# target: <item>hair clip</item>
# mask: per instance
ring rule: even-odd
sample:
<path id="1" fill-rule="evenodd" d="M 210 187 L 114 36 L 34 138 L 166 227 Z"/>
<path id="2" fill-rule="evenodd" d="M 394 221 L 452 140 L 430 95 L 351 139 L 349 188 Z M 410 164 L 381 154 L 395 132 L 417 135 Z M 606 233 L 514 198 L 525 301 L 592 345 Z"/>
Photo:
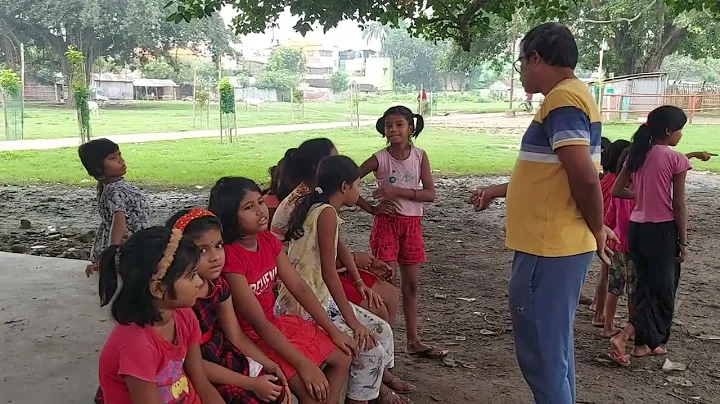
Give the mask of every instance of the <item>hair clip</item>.
<path id="1" fill-rule="evenodd" d="M 320 187 L 315 187 L 314 191 L 321 195 L 323 194 L 323 189 Z"/>

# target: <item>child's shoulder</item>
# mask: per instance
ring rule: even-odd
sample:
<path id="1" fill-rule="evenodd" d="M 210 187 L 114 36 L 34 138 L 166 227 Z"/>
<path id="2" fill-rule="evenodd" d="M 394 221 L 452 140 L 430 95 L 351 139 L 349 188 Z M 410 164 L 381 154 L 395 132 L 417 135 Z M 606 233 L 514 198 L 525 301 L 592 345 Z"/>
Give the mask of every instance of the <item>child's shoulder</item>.
<path id="1" fill-rule="evenodd" d="M 119 351 L 123 349 L 123 347 L 131 345 L 136 346 L 149 346 L 153 345 L 144 328 L 134 324 L 122 325 L 124 324 L 115 324 L 114 326 L 108 335 L 105 345 L 105 349 L 110 349 L 115 351 Z"/>

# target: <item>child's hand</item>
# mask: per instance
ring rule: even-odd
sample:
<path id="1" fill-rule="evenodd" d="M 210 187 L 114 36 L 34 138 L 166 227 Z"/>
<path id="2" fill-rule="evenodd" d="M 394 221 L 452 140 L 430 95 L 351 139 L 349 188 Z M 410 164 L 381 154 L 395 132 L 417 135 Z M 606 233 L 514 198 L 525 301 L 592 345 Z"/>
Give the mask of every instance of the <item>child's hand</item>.
<path id="1" fill-rule="evenodd" d="M 288 386 L 288 382 L 286 377 L 282 371 L 279 365 L 275 364 L 271 367 L 269 371 L 267 369 L 265 370 L 269 373 L 267 374 L 273 374 L 278 377 L 278 382 L 283 386 Z"/>
<path id="2" fill-rule="evenodd" d="M 381 296 L 366 285 L 363 282 L 357 289 L 363 299 L 364 300 L 368 300 L 369 307 L 373 308 L 374 307 L 379 307 L 384 304 L 383 300 Z"/>
<path id="3" fill-rule="evenodd" d="M 394 186 L 390 185 L 384 185 L 373 191 L 372 195 L 376 199 L 386 200 L 389 199 L 396 199 L 398 195 L 398 188 Z"/>
<path id="4" fill-rule="evenodd" d="M 678 249 L 679 247 L 677 258 L 676 256 L 676 261 L 677 263 L 681 263 L 685 261 L 687 254 L 687 249 L 686 245 L 685 245 L 678 243 Z"/>
<path id="5" fill-rule="evenodd" d="M 279 378 L 274 375 L 262 375 L 252 379 L 253 385 L 251 389 L 257 396 L 260 400 L 268 402 L 277 400 L 277 399 L 281 394 L 283 389 L 282 385 L 277 384 Z"/>
<path id="6" fill-rule="evenodd" d="M 389 265 L 385 262 L 373 257 L 371 267 L 367 270 L 386 282 L 393 283 L 395 275 L 395 273 L 392 266 Z"/>
<path id="7" fill-rule="evenodd" d="M 373 207 L 372 215 L 392 215 L 397 213 L 398 207 L 395 203 L 389 200 L 383 200 L 378 204 Z"/>
<path id="8" fill-rule="evenodd" d="M 348 355 L 355 357 L 359 354 L 359 350 L 356 342 L 354 339 L 338 330 L 337 332 L 331 335 L 331 339 L 336 346 L 341 350 Z"/>
<path id="9" fill-rule="evenodd" d="M 321 371 L 319 367 L 308 361 L 308 365 L 301 368 L 303 369 L 298 369 L 298 373 L 302 380 L 309 395 L 314 399 L 322 403 L 326 400 L 329 394 L 329 383 L 323 372 Z"/>
<path id="10" fill-rule="evenodd" d="M 488 208 L 494 198 L 488 188 L 481 188 L 476 190 L 471 193 L 471 199 L 472 203 L 477 211 L 482 211 Z"/>
<path id="11" fill-rule="evenodd" d="M 86 276 L 87 277 L 89 278 L 92 274 L 98 271 L 98 265 L 97 263 L 93 263 L 89 265 L 88 265 L 85 270 Z"/>
<path id="12" fill-rule="evenodd" d="M 374 258 L 369 254 L 365 252 L 354 252 L 354 260 L 355 264 L 358 269 L 367 269 L 371 267 Z"/>
<path id="13" fill-rule="evenodd" d="M 360 350 L 365 351 L 370 349 L 376 346 L 376 342 L 374 338 L 373 333 L 366 327 L 358 323 L 353 329 L 355 340 L 357 343 Z"/>

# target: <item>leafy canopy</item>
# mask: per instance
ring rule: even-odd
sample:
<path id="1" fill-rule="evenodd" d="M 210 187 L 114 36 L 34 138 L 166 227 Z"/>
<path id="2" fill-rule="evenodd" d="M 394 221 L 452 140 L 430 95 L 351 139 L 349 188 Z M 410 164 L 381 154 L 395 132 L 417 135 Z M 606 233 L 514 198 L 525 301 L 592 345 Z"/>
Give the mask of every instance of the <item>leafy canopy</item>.
<path id="1" fill-rule="evenodd" d="M 364 26 L 375 21 L 398 28 L 404 21 L 408 21 L 407 29 L 412 35 L 437 40 L 454 39 L 464 50 L 469 51 L 474 38 L 489 34 L 494 28 L 492 15 L 509 21 L 517 10 L 523 7 L 533 7 L 536 18 L 545 20 L 564 15 L 577 0 L 393 0 L 388 1 L 374 0 L 265 0 L 260 2 L 251 0 L 171 0 L 168 4 L 168 21 L 180 22 L 203 18 L 215 14 L 224 6 L 232 7 L 237 13 L 232 22 L 232 27 L 238 35 L 263 32 L 268 28 L 277 27 L 279 16 L 287 7 L 296 19 L 294 29 L 304 35 L 318 23 L 326 31 L 337 26 L 340 21 L 353 20 Z"/>

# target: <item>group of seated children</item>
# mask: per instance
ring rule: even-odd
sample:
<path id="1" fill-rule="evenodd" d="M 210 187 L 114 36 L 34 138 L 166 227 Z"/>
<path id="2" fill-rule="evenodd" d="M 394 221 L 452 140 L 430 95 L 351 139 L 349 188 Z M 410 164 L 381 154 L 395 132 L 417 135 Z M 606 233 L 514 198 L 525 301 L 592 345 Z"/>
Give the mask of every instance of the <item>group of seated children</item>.
<path id="1" fill-rule="evenodd" d="M 106 139 L 96 139 L 80 147 L 79 154 L 84 167 L 98 180 L 98 207 L 102 221 L 93 248 L 95 258 L 86 273 L 99 272 L 101 306 L 111 302 L 111 314 L 116 323 L 100 352 L 97 403 L 289 403 L 293 395 L 301 403 L 338 403 L 344 394 L 346 403 L 366 403 L 373 400 L 385 404 L 411 403 L 406 395 L 416 388 L 393 374 L 395 348 L 392 327 L 399 306 L 394 273 L 399 265 L 408 354 L 440 359 L 446 352 L 421 342 L 417 329 L 418 270 L 425 259 L 421 227 L 422 203 L 434 201 L 435 192 L 427 154 L 411 143 L 423 128 L 422 118 L 404 107 L 392 107 L 378 121 L 377 128 L 389 145 L 358 167 L 350 158 L 339 155 L 329 139 L 312 139 L 293 149 L 271 170 L 271 186 L 264 193 L 252 179 L 223 176 L 211 189 L 208 209 L 195 208 L 179 211 L 162 226 L 151 227 L 149 204 L 144 195 L 123 179 L 127 168 L 117 145 Z M 350 251 L 339 234 L 341 207 L 357 205 L 376 216 L 371 237 L 372 254 Z M 373 171 L 379 183 L 374 195 L 380 202 L 374 207 L 360 198 L 359 181 Z"/>

